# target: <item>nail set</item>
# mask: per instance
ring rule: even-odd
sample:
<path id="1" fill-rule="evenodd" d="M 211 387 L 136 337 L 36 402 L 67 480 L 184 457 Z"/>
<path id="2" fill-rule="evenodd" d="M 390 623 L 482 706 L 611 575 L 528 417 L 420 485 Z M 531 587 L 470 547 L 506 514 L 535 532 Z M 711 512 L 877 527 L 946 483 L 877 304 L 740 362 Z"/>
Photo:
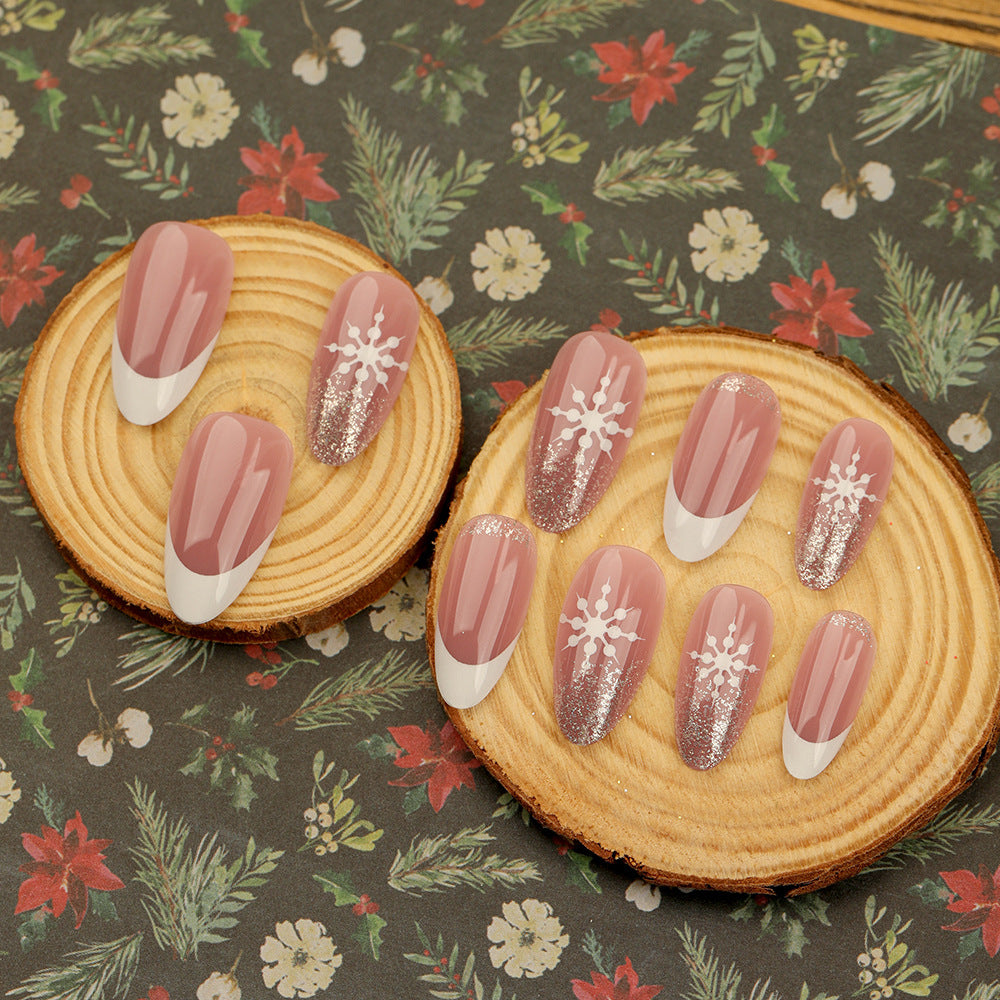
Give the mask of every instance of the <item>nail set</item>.
<path id="1" fill-rule="evenodd" d="M 234 412 L 214 412 L 200 420 L 187 440 L 173 478 L 164 542 L 164 579 L 168 602 L 176 617 L 189 624 L 203 624 L 218 616 L 235 601 L 259 567 L 278 526 L 292 478 L 294 458 L 290 437 L 271 422 Z M 151 426 L 169 415 L 188 395 L 210 360 L 227 310 L 233 284 L 234 256 L 224 238 L 198 225 L 170 221 L 153 224 L 139 237 L 130 256 L 117 309 L 111 359 L 113 392 L 121 415 L 133 424 Z M 420 308 L 415 295 L 403 281 L 385 272 L 360 272 L 345 280 L 334 296 L 320 332 L 306 392 L 307 436 L 311 454 L 326 465 L 342 466 L 364 452 L 384 424 L 405 380 L 418 333 Z"/>
<path id="2" fill-rule="evenodd" d="M 640 354 L 630 343 L 607 333 L 585 332 L 570 338 L 556 355 L 540 396 L 526 458 L 526 507 L 532 523 L 542 532 L 562 533 L 580 522 L 595 508 L 617 472 L 636 427 L 645 392 L 646 370 Z M 664 612 L 667 582 L 654 558 L 627 545 L 608 545 L 593 551 L 576 570 L 554 627 L 553 710 L 563 737 L 584 747 L 605 737 L 624 715 L 649 668 Z M 763 380 L 745 373 L 728 372 L 712 380 L 699 394 L 680 435 L 667 480 L 663 511 L 663 536 L 669 550 L 680 562 L 695 563 L 718 551 L 740 527 L 762 485 L 778 441 L 782 415 L 776 394 Z M 473 517 L 459 532 L 445 570 L 436 617 L 435 670 L 440 696 L 453 708 L 473 708 L 494 688 L 511 658 L 528 611 L 537 560 L 536 544 L 527 525 L 500 514 Z M 767 598 L 750 587 L 722 583 L 704 595 L 693 614 L 679 656 L 673 722 L 678 752 L 685 765 L 703 772 L 722 763 L 738 741 L 754 709 L 771 655 L 776 620 Z M 884 429 L 870 421 L 853 417 L 834 426 L 819 446 L 804 482 L 795 535 L 794 562 L 801 584 L 822 591 L 839 581 L 854 563 L 872 531 L 892 476 L 894 447 Z M 837 609 L 818 621 L 803 647 L 788 696 L 781 744 L 787 772 L 800 780 L 817 776 L 831 763 L 847 737 L 860 706 L 877 651 L 871 624 L 855 612 Z"/>

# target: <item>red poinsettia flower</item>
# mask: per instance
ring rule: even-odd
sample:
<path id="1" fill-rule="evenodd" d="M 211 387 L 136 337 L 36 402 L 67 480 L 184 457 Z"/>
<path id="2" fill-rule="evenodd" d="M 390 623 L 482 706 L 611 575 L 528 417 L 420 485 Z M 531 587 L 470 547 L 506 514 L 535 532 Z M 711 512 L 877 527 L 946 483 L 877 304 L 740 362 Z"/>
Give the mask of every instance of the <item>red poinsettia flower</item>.
<path id="1" fill-rule="evenodd" d="M 650 1000 L 661 992 L 663 987 L 659 985 L 638 986 L 638 976 L 631 964 L 630 958 L 626 957 L 625 963 L 616 969 L 614 982 L 596 971 L 591 973 L 592 983 L 587 983 L 582 980 L 572 980 L 573 993 L 579 1000 Z"/>
<path id="2" fill-rule="evenodd" d="M 125 884 L 104 865 L 103 850 L 113 842 L 106 839 L 89 840 L 87 830 L 78 812 L 66 823 L 62 836 L 53 828 L 43 825 L 41 837 L 28 833 L 22 833 L 22 845 L 34 860 L 21 866 L 19 870 L 31 876 L 21 884 L 15 913 L 25 912 L 49 903 L 54 917 L 60 917 L 68 902 L 76 917 L 76 928 L 80 927 L 88 907 L 88 889 L 109 891 L 121 888 Z"/>
<path id="3" fill-rule="evenodd" d="M 650 34 L 641 47 L 636 37 L 630 37 L 627 46 L 619 42 L 595 43 L 591 47 L 605 66 L 597 77 L 600 82 L 610 84 L 610 88 L 602 94 L 596 95 L 593 99 L 612 102 L 630 98 L 632 114 L 636 122 L 642 126 L 653 106 L 666 100 L 676 105 L 677 100 L 674 86 L 690 74 L 694 68 L 673 60 L 675 44 L 665 45 L 665 32 L 661 30 Z"/>
<path id="4" fill-rule="evenodd" d="M 296 129 L 292 127 L 291 131 L 281 139 L 280 148 L 261 139 L 258 151 L 243 146 L 240 151 L 242 161 L 252 175 L 241 178 L 239 183 L 249 189 L 239 197 L 237 210 L 240 215 L 264 212 L 279 216 L 292 215 L 305 218 L 305 201 L 326 202 L 340 198 L 339 193 L 322 179 L 320 164 L 327 156 L 323 153 L 304 153 L 304 145 Z"/>
<path id="5" fill-rule="evenodd" d="M 429 801 L 435 812 L 440 811 L 451 791 L 464 785 L 474 789 L 475 783 L 471 771 L 480 764 L 468 750 L 451 722 L 447 721 L 439 732 L 421 729 L 417 726 L 389 727 L 388 731 L 400 749 L 394 762 L 397 767 L 407 769 L 409 773 L 404 777 L 388 782 L 392 785 L 410 787 L 426 783 Z"/>
<path id="6" fill-rule="evenodd" d="M 953 923 L 942 928 L 966 933 L 981 928 L 984 947 L 992 958 L 1000 949 L 1000 867 L 992 874 L 981 864 L 977 875 L 968 870 L 938 872 L 952 894 L 946 909 L 962 915 Z"/>
<path id="7" fill-rule="evenodd" d="M 41 289 L 50 284 L 64 273 L 54 267 L 43 263 L 46 252 L 46 247 L 36 249 L 34 233 L 20 239 L 12 251 L 4 240 L 0 238 L 0 318 L 6 327 L 10 327 L 23 307 L 29 303 L 44 304 L 44 295 Z"/>
<path id="8" fill-rule="evenodd" d="M 839 336 L 862 337 L 873 334 L 872 328 L 855 315 L 852 299 L 858 290 L 854 288 L 838 288 L 826 262 L 822 266 L 813 272 L 811 283 L 793 275 L 788 286 L 772 281 L 771 286 L 772 294 L 782 308 L 770 314 L 770 318 L 780 323 L 773 331 L 773 335 L 780 338 L 810 345 L 827 354 L 836 354 Z"/>

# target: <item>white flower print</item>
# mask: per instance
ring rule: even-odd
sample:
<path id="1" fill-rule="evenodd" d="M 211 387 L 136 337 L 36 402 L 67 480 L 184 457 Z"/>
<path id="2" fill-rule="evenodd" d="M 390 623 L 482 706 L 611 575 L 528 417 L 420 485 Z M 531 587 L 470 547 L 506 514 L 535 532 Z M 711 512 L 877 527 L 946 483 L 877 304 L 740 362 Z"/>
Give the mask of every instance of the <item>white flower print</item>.
<path id="1" fill-rule="evenodd" d="M 16 803 L 20 800 L 22 793 L 20 788 L 18 788 L 11 772 L 7 770 L 5 762 L 0 758 L 0 825 L 4 824 L 9 818 Z"/>
<path id="2" fill-rule="evenodd" d="M 436 315 L 443 313 L 454 302 L 454 293 L 445 276 L 437 277 L 425 276 L 415 288 L 416 293 L 421 296 Z"/>
<path id="3" fill-rule="evenodd" d="M 0 95 L 0 159 L 8 159 L 13 153 L 18 141 L 24 134 L 24 127 L 19 122 L 18 116 L 5 96 Z"/>
<path id="4" fill-rule="evenodd" d="M 487 938 L 495 944 L 488 949 L 493 968 L 502 968 L 512 978 L 537 978 L 558 965 L 562 953 L 569 941 L 560 921 L 555 917 L 549 904 L 532 898 L 524 900 L 520 905 L 512 900 L 502 905 L 503 917 L 495 916 L 487 929 Z"/>
<path id="5" fill-rule="evenodd" d="M 695 272 L 706 274 L 707 279 L 718 282 L 737 282 L 757 271 L 763 256 L 769 249 L 769 243 L 748 211 L 732 206 L 728 206 L 721 210 L 711 208 L 703 213 L 702 222 L 696 223 L 689 234 L 688 243 L 695 250 L 690 257 Z"/>
<path id="6" fill-rule="evenodd" d="M 532 231 L 516 226 L 509 226 L 502 230 L 495 228 L 486 231 L 483 242 L 478 242 L 469 258 L 474 268 L 473 281 L 477 291 L 485 291 L 491 299 L 498 301 L 521 301 L 526 295 L 536 293 L 551 265 L 540 245 L 536 242 Z"/>
<path id="7" fill-rule="evenodd" d="M 306 635 L 306 642 L 309 647 L 320 652 L 327 657 L 334 656 L 343 650 L 348 645 L 349 635 L 345 626 L 341 621 L 319 632 Z"/>
<path id="8" fill-rule="evenodd" d="M 240 110 L 221 77 L 203 72 L 192 76 L 188 75 L 176 77 L 174 87 L 166 91 L 159 106 L 164 116 L 162 123 L 164 133 L 168 139 L 174 139 L 185 148 L 206 148 L 227 137 Z"/>
<path id="9" fill-rule="evenodd" d="M 428 574 L 426 570 L 414 567 L 381 599 L 372 603 L 369 617 L 373 629 L 384 633 L 391 641 L 422 639 L 425 629 L 425 607 L 428 589 Z"/>
<path id="10" fill-rule="evenodd" d="M 287 998 L 310 998 L 329 986 L 336 969 L 343 963 L 343 957 L 337 950 L 323 924 L 307 918 L 301 918 L 293 924 L 289 920 L 276 923 L 275 936 L 268 935 L 260 949 L 260 957 L 266 964 L 261 968 L 264 985 L 270 989 L 276 988 L 280 996 Z"/>
<path id="11" fill-rule="evenodd" d="M 242 991 L 233 972 L 223 973 L 217 971 L 212 973 L 198 988 L 196 994 L 197 1000 L 242 1000 Z"/>
<path id="12" fill-rule="evenodd" d="M 88 690 L 91 702 L 98 713 L 98 728 L 87 734 L 80 742 L 77 749 L 78 756 L 85 757 L 93 766 L 103 767 L 111 760 L 115 744 L 127 743 L 137 749 L 145 747 L 149 742 L 153 732 L 148 713 L 134 708 L 126 708 L 118 716 L 114 727 L 109 723 L 97 703 L 88 679 Z"/>
<path id="13" fill-rule="evenodd" d="M 634 879 L 626 889 L 625 896 L 627 901 L 632 902 L 641 912 L 650 912 L 658 908 L 661 902 L 661 892 L 660 887 L 649 883 L 642 879 Z"/>
<path id="14" fill-rule="evenodd" d="M 366 50 L 361 33 L 354 28 L 342 27 L 333 32 L 325 46 L 320 42 L 313 48 L 304 51 L 293 61 L 292 72 L 308 85 L 317 86 L 326 80 L 330 61 L 351 68 L 362 63 Z"/>
<path id="15" fill-rule="evenodd" d="M 858 198 L 870 198 L 875 201 L 884 202 L 894 193 L 895 181 L 889 166 L 880 162 L 872 161 L 865 163 L 853 178 L 841 159 L 831 136 L 828 139 L 833 158 L 839 164 L 841 171 L 841 180 L 826 191 L 821 201 L 821 207 L 830 212 L 836 218 L 844 220 L 851 218 L 857 212 Z"/>
<path id="16" fill-rule="evenodd" d="M 949 440 L 954 444 L 962 447 L 971 453 L 978 452 L 992 440 L 992 431 L 984 416 L 983 408 L 978 413 L 974 414 L 966 412 L 961 413 L 950 425 L 947 432 Z"/>

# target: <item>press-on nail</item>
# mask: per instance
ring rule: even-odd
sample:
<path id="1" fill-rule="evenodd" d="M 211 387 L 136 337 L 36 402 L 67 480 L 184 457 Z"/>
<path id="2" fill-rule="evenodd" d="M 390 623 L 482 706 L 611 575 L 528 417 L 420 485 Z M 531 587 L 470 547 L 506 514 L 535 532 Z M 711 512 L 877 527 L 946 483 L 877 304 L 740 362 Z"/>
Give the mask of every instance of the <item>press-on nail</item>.
<path id="1" fill-rule="evenodd" d="M 151 425 L 169 414 L 193 388 L 207 363 L 216 342 L 227 308 L 233 283 L 234 261 L 231 249 L 222 237 L 203 227 L 187 223 L 160 222 L 143 231 L 131 253 L 117 310 L 112 349 L 112 385 L 119 410 L 132 424 Z"/>

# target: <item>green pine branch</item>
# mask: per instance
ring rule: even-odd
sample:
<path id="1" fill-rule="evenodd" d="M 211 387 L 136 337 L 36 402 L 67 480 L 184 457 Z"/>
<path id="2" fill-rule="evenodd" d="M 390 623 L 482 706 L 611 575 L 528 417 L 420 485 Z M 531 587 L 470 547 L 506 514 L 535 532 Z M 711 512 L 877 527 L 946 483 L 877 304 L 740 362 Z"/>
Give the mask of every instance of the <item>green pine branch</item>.
<path id="1" fill-rule="evenodd" d="M 907 64 L 891 68 L 859 92 L 859 97 L 869 102 L 858 111 L 858 120 L 863 129 L 854 136 L 872 146 L 905 127 L 915 131 L 937 118 L 940 126 L 958 98 L 969 98 L 975 93 L 984 70 L 986 57 L 984 53 L 940 42 L 931 42 Z"/>
<path id="2" fill-rule="evenodd" d="M 436 249 L 449 231 L 451 220 L 461 213 L 486 178 L 493 164 L 478 160 L 468 161 L 464 151 L 459 151 L 453 167 L 443 171 L 428 146 L 415 149 L 404 158 L 402 142 L 396 133 L 385 133 L 366 108 L 349 96 L 342 104 L 346 119 L 345 127 L 352 140 L 353 155 L 346 163 L 351 192 L 358 197 L 357 215 L 371 247 L 397 265 L 409 261 L 415 251 Z"/>
<path id="3" fill-rule="evenodd" d="M 31 1000 L 123 1000 L 128 994 L 137 969 L 143 935 L 138 933 L 111 941 L 89 944 L 66 954 L 60 964 L 43 968 L 23 980 L 20 986 L 7 992 L 6 996 Z"/>
<path id="4" fill-rule="evenodd" d="M 200 674 L 204 670 L 215 648 L 213 643 L 184 636 L 170 635 L 152 626 L 140 626 L 119 637 L 124 641 L 132 641 L 132 650 L 120 657 L 118 667 L 125 673 L 113 683 L 125 686 L 125 690 L 135 689 L 168 671 L 175 677 L 191 667 L 197 667 Z"/>
<path id="5" fill-rule="evenodd" d="M 0 401 L 14 401 L 18 396 L 25 368 L 33 347 L 32 343 L 24 346 L 0 350 Z"/>
<path id="6" fill-rule="evenodd" d="M 78 28 L 69 46 L 68 62 L 78 68 L 98 71 L 130 66 L 139 63 L 154 67 L 160 67 L 173 61 L 188 62 L 203 57 L 212 58 L 214 54 L 210 41 L 206 38 L 193 35 L 182 36 L 163 26 L 172 19 L 164 2 L 124 12 L 92 17 L 86 29 Z"/>
<path id="7" fill-rule="evenodd" d="M 138 825 L 136 847 L 130 848 L 136 867 L 136 879 L 143 887 L 142 903 L 158 945 L 182 960 L 197 956 L 199 946 L 227 941 L 225 933 L 237 925 L 236 914 L 255 899 L 253 890 L 264 886 L 284 852 L 265 848 L 258 850 L 252 836 L 242 854 L 229 862 L 230 851 L 218 842 L 218 832 L 203 836 L 195 848 L 187 848 L 192 829 L 183 818 L 170 820 L 165 809 L 156 801 L 155 793 L 136 781 L 128 787 L 134 804 L 130 810 Z"/>
<path id="8" fill-rule="evenodd" d="M 688 968 L 691 982 L 690 992 L 682 994 L 682 1000 L 736 1000 L 740 996 L 738 992 L 742 979 L 742 974 L 733 962 L 728 968 L 723 968 L 713 949 L 709 948 L 706 937 L 698 934 L 685 923 L 683 930 L 676 930 L 682 941 L 683 958 Z M 778 993 L 769 989 L 769 980 L 756 981 L 747 1000 L 780 1000 Z"/>
<path id="9" fill-rule="evenodd" d="M 561 337 L 566 329 L 565 325 L 546 320 L 512 317 L 509 310 L 503 307 L 494 307 L 485 317 L 470 317 L 447 331 L 447 336 L 457 364 L 472 375 L 478 375 L 491 366 L 498 366 L 504 363 L 510 353 L 523 347 L 536 346 L 546 341 Z"/>
<path id="10" fill-rule="evenodd" d="M 687 161 L 697 150 L 689 137 L 678 139 L 666 139 L 657 146 L 620 150 L 609 163 L 602 162 L 594 181 L 594 195 L 600 199 L 617 205 L 648 200 L 668 195 L 681 200 L 688 200 L 700 195 L 712 197 L 729 190 L 740 189 L 741 185 L 735 173 L 723 168 L 707 168 Z"/>
<path id="11" fill-rule="evenodd" d="M 540 880 L 541 876 L 535 864 L 524 859 L 506 859 L 494 854 L 486 855 L 486 845 L 496 839 L 490 835 L 491 824 L 482 824 L 476 827 L 464 828 L 456 833 L 414 838 L 405 854 L 398 851 L 390 868 L 388 883 L 390 887 L 412 895 L 418 895 L 424 892 L 438 892 L 460 886 L 473 888 L 481 892 L 497 887 L 512 887 L 530 880 Z"/>
<path id="12" fill-rule="evenodd" d="M 987 518 L 995 518 L 1000 517 L 1000 461 L 996 461 L 971 476 L 972 491 L 981 513 Z"/>
<path id="13" fill-rule="evenodd" d="M 24 205 L 37 204 L 39 191 L 16 182 L 0 186 L 0 213 L 9 212 Z"/>
<path id="14" fill-rule="evenodd" d="M 634 10 L 642 7 L 646 0 L 522 0 L 505 25 L 493 35 L 486 39 L 486 43 L 497 41 L 505 48 L 517 48 L 530 45 L 557 42 L 562 34 L 568 34 L 575 39 L 590 29 L 603 28 L 611 18 L 625 10 Z"/>

